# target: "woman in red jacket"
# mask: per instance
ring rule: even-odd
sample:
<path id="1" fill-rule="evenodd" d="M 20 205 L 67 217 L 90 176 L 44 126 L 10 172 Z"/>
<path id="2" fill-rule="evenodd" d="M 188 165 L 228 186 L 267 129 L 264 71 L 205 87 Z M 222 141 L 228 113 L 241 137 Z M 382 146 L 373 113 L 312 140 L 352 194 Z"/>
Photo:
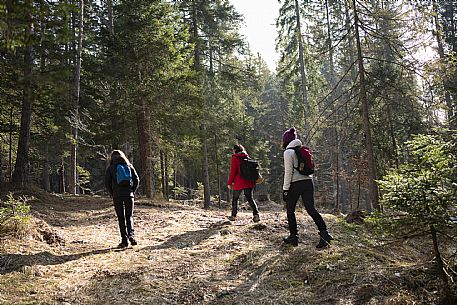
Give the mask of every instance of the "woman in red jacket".
<path id="1" fill-rule="evenodd" d="M 230 175 L 227 184 L 229 189 L 233 190 L 232 208 L 231 215 L 228 219 L 235 222 L 238 208 L 238 200 L 241 193 L 243 191 L 246 198 L 249 203 L 251 208 L 253 212 L 253 221 L 256 222 L 260 221 L 258 208 L 257 205 L 253 199 L 253 193 L 252 191 L 256 183 L 257 182 L 244 179 L 240 174 L 240 166 L 243 159 L 249 157 L 242 145 L 236 144 L 233 148 L 233 152 L 231 160 Z"/>

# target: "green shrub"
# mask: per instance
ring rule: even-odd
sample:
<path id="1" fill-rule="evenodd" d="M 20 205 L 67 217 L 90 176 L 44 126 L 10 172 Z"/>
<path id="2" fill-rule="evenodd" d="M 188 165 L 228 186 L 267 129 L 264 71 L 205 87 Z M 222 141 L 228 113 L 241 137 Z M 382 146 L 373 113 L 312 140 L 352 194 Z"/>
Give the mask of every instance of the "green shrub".
<path id="1" fill-rule="evenodd" d="M 399 169 L 391 170 L 382 180 L 378 181 L 382 191 L 382 202 L 388 213 L 396 212 L 396 217 L 389 219 L 390 224 L 399 223 L 408 228 L 411 232 L 419 230 L 428 233 L 433 243 L 433 249 L 436 262 L 440 271 L 440 276 L 443 281 L 446 294 L 450 294 L 452 290 L 452 279 L 449 275 L 456 271 L 450 270 L 441 254 L 438 237 L 441 233 L 447 239 L 455 239 L 457 228 L 455 221 L 457 217 L 457 131 L 443 130 L 433 135 L 417 135 L 407 144 L 412 160 L 402 165 Z"/>
<path id="2" fill-rule="evenodd" d="M 175 199 L 182 199 L 187 197 L 187 191 L 185 187 L 181 186 L 175 186 L 172 191 Z"/>
<path id="3" fill-rule="evenodd" d="M 20 235 L 27 230 L 30 221 L 30 206 L 26 204 L 28 200 L 24 197 L 17 198 L 16 200 L 11 192 L 7 196 L 6 201 L 0 201 L 0 234 L 11 234 Z"/>
<path id="4" fill-rule="evenodd" d="M 407 145 L 413 160 L 404 164 L 398 169 L 392 170 L 379 182 L 382 192 L 382 203 L 388 208 L 402 213 L 404 220 L 408 220 L 421 226 L 428 226 L 432 225 L 438 230 L 448 227 L 451 219 L 457 215 L 457 136 L 455 131 L 448 131 L 433 135 L 416 135 Z"/>

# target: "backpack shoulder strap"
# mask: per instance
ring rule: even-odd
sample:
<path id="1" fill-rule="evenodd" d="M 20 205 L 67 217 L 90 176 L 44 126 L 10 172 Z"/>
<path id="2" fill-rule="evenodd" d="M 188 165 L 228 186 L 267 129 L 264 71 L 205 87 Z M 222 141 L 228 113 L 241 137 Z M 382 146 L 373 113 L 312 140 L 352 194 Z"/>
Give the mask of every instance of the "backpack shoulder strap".
<path id="1" fill-rule="evenodd" d="M 297 153 L 298 153 L 302 146 L 294 146 L 296 147 L 290 147 L 285 149 L 287 150 L 292 149 L 293 150 Z"/>
<path id="2" fill-rule="evenodd" d="M 290 149 L 294 150 L 295 154 L 297 158 L 298 163 L 300 162 L 299 155 L 300 152 L 299 152 L 302 146 L 294 146 L 296 147 L 292 147 L 286 148 L 286 150 Z M 299 170 L 298 167 L 293 166 L 293 169 L 298 171 Z"/>

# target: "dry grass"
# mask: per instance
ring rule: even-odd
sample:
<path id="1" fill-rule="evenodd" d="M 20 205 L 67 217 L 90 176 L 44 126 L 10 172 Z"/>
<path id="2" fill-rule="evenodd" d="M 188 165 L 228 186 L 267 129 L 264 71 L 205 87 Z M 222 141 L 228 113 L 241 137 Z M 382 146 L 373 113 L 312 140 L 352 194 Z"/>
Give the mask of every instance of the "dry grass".
<path id="1" fill-rule="evenodd" d="M 40 194 L 33 202 L 33 225 L 28 236 L 22 239 L 4 238 L 0 241 L 0 304 L 437 304 L 439 284 L 428 260 L 431 256 L 423 248 L 429 246 L 419 241 L 413 244 L 396 244 L 386 247 L 372 240 L 363 227 L 346 225 L 336 215 L 323 215 L 336 239 L 328 250 L 316 251 L 317 234 L 311 219 L 300 210 L 298 216 L 301 233 L 301 242 L 297 248 L 283 246 L 281 239 L 287 232 L 285 214 L 280 205 L 272 203 L 260 205 L 262 221 L 257 224 L 252 223 L 249 211 L 242 211 L 234 224 L 227 221 L 228 210 L 204 210 L 192 204 L 153 202 L 143 199 L 138 200 L 134 215 L 138 246 L 120 250 L 114 248 L 119 242 L 117 221 L 109 198 L 80 196 L 76 197 L 64 196 L 59 197 Z"/>

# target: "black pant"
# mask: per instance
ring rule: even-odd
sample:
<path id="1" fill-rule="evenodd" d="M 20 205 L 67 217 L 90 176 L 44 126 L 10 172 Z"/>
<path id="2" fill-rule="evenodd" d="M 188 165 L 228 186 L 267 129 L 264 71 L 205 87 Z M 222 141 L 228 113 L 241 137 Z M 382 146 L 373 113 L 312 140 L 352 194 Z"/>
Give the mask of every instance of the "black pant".
<path id="1" fill-rule="evenodd" d="M 305 179 L 307 180 L 302 180 L 291 183 L 290 188 L 288 193 L 287 210 L 287 215 L 290 234 L 294 236 L 298 235 L 297 224 L 295 213 L 296 205 L 301 195 L 307 213 L 311 216 L 317 227 L 319 231 L 327 230 L 325 222 L 322 217 L 319 213 L 315 208 L 314 203 L 314 187 L 312 179 Z"/>
<path id="2" fill-rule="evenodd" d="M 259 214 L 257 205 L 253 199 L 252 192 L 252 188 L 246 188 L 248 189 L 240 190 L 235 190 L 233 191 L 232 210 L 231 215 L 235 217 L 236 217 L 238 208 L 238 200 L 242 191 L 244 191 L 244 194 L 246 198 L 249 203 L 254 215 L 255 215 Z"/>
<path id="3" fill-rule="evenodd" d="M 123 243 L 127 243 L 128 238 L 134 238 L 133 215 L 134 202 L 134 198 L 130 197 L 118 197 L 113 199 L 115 209 L 118 220 L 121 237 Z"/>

